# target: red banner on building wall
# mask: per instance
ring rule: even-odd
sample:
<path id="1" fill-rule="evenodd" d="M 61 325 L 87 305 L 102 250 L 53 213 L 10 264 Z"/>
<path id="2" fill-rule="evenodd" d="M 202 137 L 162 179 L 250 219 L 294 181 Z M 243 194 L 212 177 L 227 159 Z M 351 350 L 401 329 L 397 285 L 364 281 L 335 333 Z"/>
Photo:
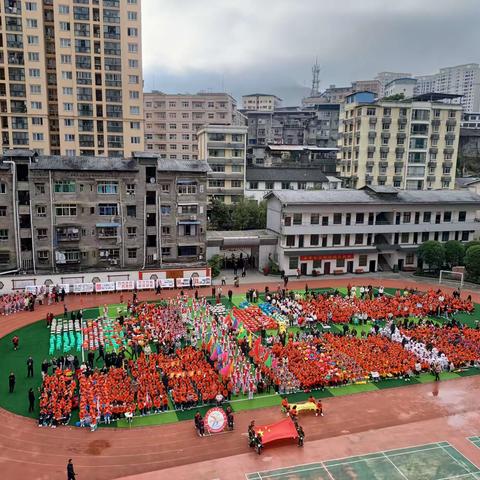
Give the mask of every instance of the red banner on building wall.
<path id="1" fill-rule="evenodd" d="M 319 260 L 327 260 L 348 259 L 352 259 L 354 258 L 354 254 L 330 254 L 326 255 L 314 255 L 300 256 L 300 261 Z"/>

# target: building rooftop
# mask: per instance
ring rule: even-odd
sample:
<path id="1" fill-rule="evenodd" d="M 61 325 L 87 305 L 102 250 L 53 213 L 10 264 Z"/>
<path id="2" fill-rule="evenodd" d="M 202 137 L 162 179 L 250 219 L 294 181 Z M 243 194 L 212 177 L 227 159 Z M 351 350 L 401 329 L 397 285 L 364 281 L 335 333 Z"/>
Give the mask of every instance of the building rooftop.
<path id="1" fill-rule="evenodd" d="M 259 167 L 255 167 L 246 169 L 246 181 L 253 181 L 306 181 L 326 183 L 328 182 L 327 176 L 317 168 L 291 168 Z"/>
<path id="2" fill-rule="evenodd" d="M 207 173 L 211 170 L 208 164 L 205 160 L 200 160 L 190 161 L 184 160 L 166 159 L 158 158 L 158 171 L 180 172 L 195 173 Z"/>
<path id="3" fill-rule="evenodd" d="M 452 99 L 463 97 L 463 95 L 457 94 L 442 93 L 430 92 L 431 93 L 426 93 L 418 95 L 412 97 L 411 100 L 416 101 L 428 101 L 435 102 L 443 100 Z"/>
<path id="4" fill-rule="evenodd" d="M 274 144 L 268 144 L 267 148 L 272 151 L 299 151 L 297 152 L 304 151 L 326 151 L 330 152 L 340 150 L 336 147 L 320 147 L 308 145 L 290 145 L 280 144 L 282 145 Z"/>
<path id="5" fill-rule="evenodd" d="M 266 229 L 261 229 L 257 230 L 252 230 L 230 231 L 219 231 L 207 230 L 207 240 L 215 239 L 234 238 L 252 237 L 269 238 L 277 238 L 278 235 L 271 231 Z"/>
<path id="6" fill-rule="evenodd" d="M 257 93 L 253 93 L 251 94 L 243 95 L 242 98 L 254 96 L 275 97 L 279 100 L 283 100 L 277 96 L 273 94 Z"/>
<path id="7" fill-rule="evenodd" d="M 458 179 L 457 177 L 455 183 L 458 188 L 465 188 L 473 184 L 480 182 L 480 178 L 478 177 L 459 177 Z"/>
<path id="8" fill-rule="evenodd" d="M 276 197 L 284 204 L 384 204 L 394 204 L 398 203 L 413 204 L 427 204 L 438 203 L 443 205 L 447 203 L 456 204 L 480 204 L 480 196 L 469 191 L 459 190 L 401 190 L 395 195 L 389 195 L 385 196 L 372 191 L 347 189 L 345 190 L 306 191 L 300 190 L 288 190 L 274 191 L 267 194 L 266 199 Z"/>
<path id="9" fill-rule="evenodd" d="M 68 170 L 91 171 L 135 171 L 139 169 L 135 159 L 127 159 L 112 157 L 74 156 L 76 157 L 64 156 L 39 156 L 36 162 L 31 164 L 30 168 L 37 170 Z"/>
<path id="10" fill-rule="evenodd" d="M 25 149 L 11 149 L 3 151 L 3 155 L 5 157 L 32 157 L 37 156 L 37 152 L 33 150 Z"/>

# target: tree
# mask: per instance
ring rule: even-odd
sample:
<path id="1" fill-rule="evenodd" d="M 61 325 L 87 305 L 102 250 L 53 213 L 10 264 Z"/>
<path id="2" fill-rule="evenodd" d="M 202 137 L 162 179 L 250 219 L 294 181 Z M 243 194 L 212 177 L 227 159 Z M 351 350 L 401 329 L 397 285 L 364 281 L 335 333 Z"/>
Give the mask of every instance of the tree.
<path id="1" fill-rule="evenodd" d="M 419 247 L 417 253 L 418 259 L 423 261 L 426 264 L 432 269 L 438 271 L 443 265 L 445 261 L 445 250 L 444 246 L 440 243 L 436 241 L 426 241 Z"/>
<path id="2" fill-rule="evenodd" d="M 214 230 L 232 230 L 233 223 L 231 213 L 229 206 L 218 200 L 214 199 L 212 202 L 209 212 L 209 229 Z"/>
<path id="3" fill-rule="evenodd" d="M 474 240 L 465 244 L 465 251 L 466 251 L 470 248 L 474 246 L 480 246 L 480 241 L 478 240 Z"/>
<path id="4" fill-rule="evenodd" d="M 462 265 L 463 260 L 465 255 L 465 248 L 463 244 L 458 241 L 452 240 L 446 242 L 444 246 L 445 250 L 445 260 L 449 267 L 457 266 Z"/>
<path id="5" fill-rule="evenodd" d="M 467 250 L 464 261 L 467 272 L 469 276 L 472 280 L 476 281 L 480 280 L 480 246 L 472 246 Z"/>

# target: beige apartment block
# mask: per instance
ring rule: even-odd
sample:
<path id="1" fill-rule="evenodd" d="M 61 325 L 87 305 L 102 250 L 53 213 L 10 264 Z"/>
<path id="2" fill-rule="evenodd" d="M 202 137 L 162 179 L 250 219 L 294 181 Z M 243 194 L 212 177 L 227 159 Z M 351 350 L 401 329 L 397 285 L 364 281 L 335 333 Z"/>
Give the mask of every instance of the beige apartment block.
<path id="1" fill-rule="evenodd" d="M 161 158 L 181 160 L 199 160 L 198 145 L 198 131 L 204 126 L 209 124 L 224 125 L 232 125 L 242 122 L 242 115 L 236 110 L 236 99 L 225 93 L 171 94 L 154 91 L 154 92 L 144 94 L 146 126 L 145 133 L 146 151 L 158 153 Z"/>
<path id="2" fill-rule="evenodd" d="M 282 99 L 272 94 L 266 94 L 256 93 L 242 96 L 243 109 L 250 111 L 272 111 L 282 106 L 281 105 Z"/>
<path id="3" fill-rule="evenodd" d="M 339 173 L 347 187 L 360 188 L 370 185 L 389 186 L 410 190 L 441 189 L 454 189 L 455 177 L 462 108 L 458 105 L 443 103 L 441 94 L 428 94 L 401 101 L 376 101 L 373 94 L 369 92 L 358 92 L 347 97 L 340 114 L 339 161 Z"/>
<path id="4" fill-rule="evenodd" d="M 199 157 L 207 161 L 211 170 L 208 174 L 208 183 L 207 192 L 209 201 L 216 199 L 227 204 L 235 203 L 244 197 L 246 166 L 246 147 L 247 127 L 237 126 L 210 125 L 201 129 L 198 133 L 199 141 Z"/>
<path id="5" fill-rule="evenodd" d="M 141 0 L 45 0 L 41 1 L 3 0 L 0 9 L 0 82 L 1 150 L 29 148 L 41 154 L 72 156 L 79 155 L 107 155 L 111 157 L 129 156 L 133 151 L 144 150 L 142 57 L 141 40 Z"/>

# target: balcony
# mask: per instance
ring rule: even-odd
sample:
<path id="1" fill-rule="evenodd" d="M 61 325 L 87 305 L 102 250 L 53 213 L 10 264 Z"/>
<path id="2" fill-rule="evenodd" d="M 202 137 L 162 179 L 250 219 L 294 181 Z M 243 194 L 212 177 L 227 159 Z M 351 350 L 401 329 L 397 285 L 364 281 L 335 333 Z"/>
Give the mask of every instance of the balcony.
<path id="1" fill-rule="evenodd" d="M 56 238 L 57 242 L 70 242 L 79 241 L 80 239 L 80 231 L 78 227 L 64 227 L 60 228 L 56 228 Z"/>

